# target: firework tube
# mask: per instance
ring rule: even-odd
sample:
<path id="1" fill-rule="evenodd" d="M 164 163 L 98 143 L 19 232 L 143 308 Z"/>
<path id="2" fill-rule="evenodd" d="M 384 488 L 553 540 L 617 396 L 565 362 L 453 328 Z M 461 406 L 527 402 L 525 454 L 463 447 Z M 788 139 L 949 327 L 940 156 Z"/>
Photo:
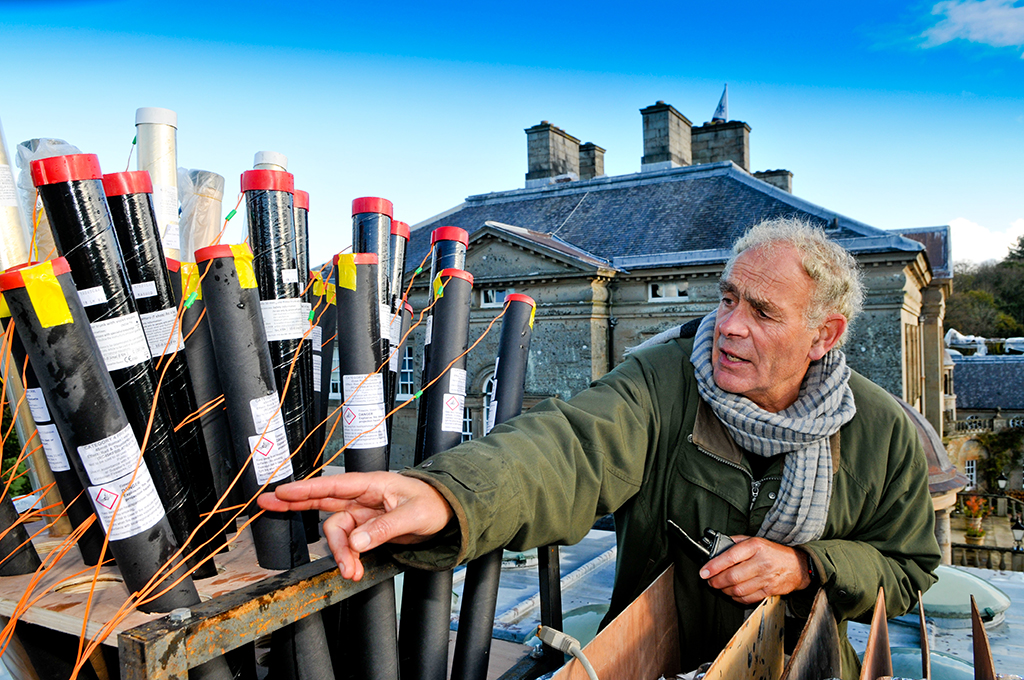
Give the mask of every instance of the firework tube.
<path id="1" fill-rule="evenodd" d="M 137 441 L 141 445 L 146 435 L 158 383 L 158 379 L 150 360 L 149 346 L 124 270 L 103 190 L 98 158 L 90 153 L 41 159 L 31 163 L 31 170 L 60 251 L 71 267 L 88 320 Z M 172 436 L 174 424 L 162 395 L 155 408 L 145 452 L 145 460 L 153 472 L 153 479 L 179 545 L 184 545 L 199 523 L 199 511 L 193 499 L 187 464 L 178 451 Z"/>
<path id="2" fill-rule="evenodd" d="M 198 420 L 189 420 L 198 410 L 178 318 L 178 309 L 157 231 L 152 202 L 152 187 L 148 173 L 138 171 L 103 175 L 103 186 L 126 271 L 152 356 L 168 363 L 163 379 L 161 398 L 167 406 L 176 429 L 172 435 L 176 446 L 186 463 L 196 504 L 202 516 L 212 514 L 218 495 L 214 486 L 209 456 L 201 424 Z M 217 572 L 211 557 L 225 545 L 223 522 L 213 516 L 201 525 L 197 534 L 200 561 L 210 557 L 194 575 L 198 578 L 213 577 Z"/>
<path id="3" fill-rule="evenodd" d="M 20 520 L 19 514 L 15 507 L 9 491 L 0 498 L 0 552 L 0 576 L 13 576 L 34 573 L 41 565 L 41 561 L 24 525 Z"/>
<path id="4" fill-rule="evenodd" d="M 265 483 L 268 491 L 294 479 L 289 445 L 279 407 L 279 399 L 268 349 L 250 251 L 246 245 L 220 245 L 200 249 L 196 254 L 200 271 L 204 273 L 203 286 L 220 380 L 224 394 L 237 465 L 242 471 L 243 496 L 252 501 Z M 309 559 L 300 518 L 295 512 L 264 512 L 251 524 L 258 563 L 265 569 L 286 569 L 306 563 Z"/>
<path id="5" fill-rule="evenodd" d="M 345 443 L 345 471 L 371 472 L 388 470 L 388 441 L 385 423 L 385 371 L 380 370 L 386 359 L 387 340 L 381 337 L 380 314 L 387 310 L 379 305 L 378 288 L 379 261 L 376 253 L 354 253 L 335 256 L 337 327 L 346 329 L 346 343 L 338 345 L 339 378 L 342 388 L 341 424 Z M 346 606 L 348 635 L 342 641 L 349 664 L 345 677 L 384 680 L 398 677 L 398 656 L 395 587 L 392 579 L 353 596 Z"/>
<path id="6" fill-rule="evenodd" d="M 11 354 L 14 370 L 20 372 L 24 366 L 26 403 L 35 422 L 41 445 L 65 508 L 68 519 L 73 528 L 77 528 L 89 520 L 93 512 L 77 474 L 71 469 L 64 444 L 50 414 L 46 395 L 40 385 L 30 361 L 26 366 L 27 355 L 19 334 L 15 331 L 11 336 Z M 103 535 L 98 523 L 93 522 L 76 543 L 86 565 L 93 566 L 97 564 L 102 546 Z M 4 314 L 4 305 L 0 303 L 0 319 Z M 9 317 L 4 321 L 4 329 L 9 322 Z"/>
<path id="7" fill-rule="evenodd" d="M 176 140 L 177 126 L 177 114 L 172 110 L 154 107 L 137 108 L 136 115 L 137 166 L 138 171 L 148 171 L 153 185 L 153 201 L 159 232 L 165 256 L 180 260 L 179 209 L 177 186 Z"/>
<path id="8" fill-rule="evenodd" d="M 470 562 L 467 566 L 451 675 L 452 680 L 486 680 L 503 551 L 499 549 Z M 533 299 L 525 295 L 513 294 L 506 298 L 494 374 L 494 383 L 488 410 L 485 416 L 485 435 L 496 425 L 521 414 L 533 322 L 536 305 Z"/>
<path id="9" fill-rule="evenodd" d="M 138 592 L 170 559 L 179 546 L 165 514 L 145 460 L 141 462 L 139 448 L 79 298 L 66 260 L 60 258 L 0 275 L 0 287 L 15 319 L 15 324 L 44 392 L 50 395 L 54 421 L 68 447 L 69 461 L 87 490 L 93 506 L 108 535 L 110 551 L 114 555 L 129 591 Z M 157 599 L 138 608 L 147 612 L 163 612 L 200 603 L 190 576 Z M 184 574 L 183 562 L 163 582 L 161 589 Z"/>
<path id="10" fill-rule="evenodd" d="M 337 415 L 331 417 L 329 402 L 330 390 L 336 345 L 337 316 L 336 309 L 336 286 L 333 280 L 333 262 L 329 262 L 319 271 L 311 272 L 315 305 L 312 313 L 316 324 L 312 334 L 314 350 L 320 344 L 319 358 L 314 353 L 314 393 L 316 397 L 316 410 L 314 418 L 316 426 L 316 447 L 317 457 L 315 461 L 317 466 L 324 464 L 324 457 L 319 453 L 324 450 L 328 434 L 332 430 L 337 419 Z"/>
<path id="11" fill-rule="evenodd" d="M 283 396 L 282 414 L 290 446 L 294 453 L 295 478 L 303 478 L 311 472 L 315 455 L 312 445 L 301 446 L 312 425 L 311 390 L 311 344 L 301 342 L 309 326 L 308 315 L 304 316 L 300 294 L 308 276 L 299 272 L 296 254 L 293 203 L 293 176 L 289 173 L 273 170 L 250 170 L 242 174 L 241 185 L 246 197 L 249 233 L 262 316 L 273 365 L 275 384 L 283 390 L 294 360 L 299 357 L 287 391 Z M 300 346 L 308 356 L 310 375 L 305 375 L 302 369 L 307 362 L 299 352 Z"/>
<path id="12" fill-rule="evenodd" d="M 270 493 L 280 484 L 293 481 L 290 453 L 265 332 L 251 251 L 246 245 L 218 245 L 196 251 L 197 262 L 204 273 L 204 285 L 217 363 L 224 394 L 245 497 L 253 500 L 264 484 Z M 318 611 L 300 621 L 275 631 L 273 635 L 271 665 L 275 677 L 293 677 L 305 680 L 332 680 L 333 672 L 321 616 Z M 300 512 L 263 512 L 250 524 L 259 565 L 266 569 L 289 569 L 310 561 Z"/>
<path id="13" fill-rule="evenodd" d="M 433 343 L 431 371 L 422 377 L 424 386 L 436 379 L 433 385 L 422 390 L 419 409 L 426 414 L 422 431 L 417 431 L 416 464 L 461 442 L 466 383 L 466 351 L 468 347 L 469 316 L 473 277 L 462 269 L 444 269 L 430 282 L 436 301 L 433 309 L 434 327 L 437 331 Z M 405 573 L 399 634 L 401 674 L 402 680 L 436 680 L 445 678 L 447 669 L 452 583 L 452 571 L 433 572 L 411 569 Z"/>

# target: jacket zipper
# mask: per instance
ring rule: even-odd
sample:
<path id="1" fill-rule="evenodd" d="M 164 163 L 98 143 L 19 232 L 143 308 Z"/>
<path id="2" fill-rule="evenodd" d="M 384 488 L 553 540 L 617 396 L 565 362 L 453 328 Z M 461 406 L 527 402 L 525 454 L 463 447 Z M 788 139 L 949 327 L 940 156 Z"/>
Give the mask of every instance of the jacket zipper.
<path id="1" fill-rule="evenodd" d="M 779 476 L 768 476 L 756 481 L 750 472 L 741 466 L 717 455 L 698 445 L 693 440 L 692 433 L 687 435 L 687 441 L 692 444 L 702 453 L 719 462 L 732 467 L 740 471 L 750 479 L 750 493 L 751 497 L 748 511 L 752 509 L 760 493 L 760 489 L 764 482 L 782 478 Z"/>

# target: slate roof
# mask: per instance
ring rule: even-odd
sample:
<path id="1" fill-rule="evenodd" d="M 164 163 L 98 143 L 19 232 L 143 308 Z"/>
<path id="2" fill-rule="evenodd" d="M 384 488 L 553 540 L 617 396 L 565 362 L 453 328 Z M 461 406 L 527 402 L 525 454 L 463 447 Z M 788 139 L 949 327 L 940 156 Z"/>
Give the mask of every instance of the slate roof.
<path id="1" fill-rule="evenodd" d="M 950 228 L 947 224 L 942 226 L 910 228 L 893 230 L 893 232 L 922 243 L 925 247 L 926 252 L 934 278 L 949 279 L 953 278 Z"/>
<path id="2" fill-rule="evenodd" d="M 953 377 L 958 409 L 985 409 L 1024 410 L 1024 355 L 968 356 L 954 356 L 954 368 Z"/>
<path id="3" fill-rule="evenodd" d="M 901 251 L 914 254 L 924 248 L 918 243 L 862 223 L 816 205 L 756 179 L 730 162 L 724 162 L 573 182 L 471 196 L 460 205 L 413 227 L 407 262 L 419 263 L 429 248 L 430 232 L 438 226 L 457 226 L 472 233 L 491 221 L 549 234 L 622 268 L 631 269 L 675 264 L 725 261 L 732 243 L 751 225 L 769 216 L 799 216 L 828 229 L 831 235 L 855 252 Z"/>

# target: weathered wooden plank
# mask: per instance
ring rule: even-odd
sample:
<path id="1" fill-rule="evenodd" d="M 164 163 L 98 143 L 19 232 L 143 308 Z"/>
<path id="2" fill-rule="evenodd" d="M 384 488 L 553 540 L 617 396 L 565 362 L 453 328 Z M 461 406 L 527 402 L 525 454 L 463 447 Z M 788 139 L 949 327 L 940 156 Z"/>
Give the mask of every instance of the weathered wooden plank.
<path id="1" fill-rule="evenodd" d="M 869 637 L 861 669 L 860 680 L 876 680 L 881 677 L 888 677 L 893 675 L 884 594 L 884 589 L 880 587 L 878 593 L 870 630 Z"/>
<path id="2" fill-rule="evenodd" d="M 819 589 L 815 597 L 810 614 L 782 675 L 782 680 L 816 680 L 839 677 L 841 673 L 841 661 L 839 633 L 833 612 L 823 589 Z"/>
<path id="3" fill-rule="evenodd" d="M 972 628 L 973 636 L 973 653 L 975 676 L 975 680 L 996 680 L 994 664 L 988 638 L 976 604 L 975 598 L 972 593 L 971 598 Z"/>
<path id="4" fill-rule="evenodd" d="M 747 619 L 713 663 L 704 677 L 708 680 L 778 680 L 782 675 L 784 660 L 784 616 L 785 606 L 780 597 L 772 596 L 761 603 Z"/>

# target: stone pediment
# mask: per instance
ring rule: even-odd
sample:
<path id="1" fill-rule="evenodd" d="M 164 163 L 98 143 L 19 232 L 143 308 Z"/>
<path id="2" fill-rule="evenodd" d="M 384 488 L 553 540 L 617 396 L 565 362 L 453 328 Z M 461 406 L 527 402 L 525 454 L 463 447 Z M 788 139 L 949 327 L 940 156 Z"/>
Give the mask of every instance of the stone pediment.
<path id="1" fill-rule="evenodd" d="M 580 275 L 591 276 L 604 270 L 610 273 L 614 269 L 610 263 L 551 235 L 493 222 L 488 222 L 470 236 L 466 267 L 477 279 L 496 280 L 519 280 Z"/>

